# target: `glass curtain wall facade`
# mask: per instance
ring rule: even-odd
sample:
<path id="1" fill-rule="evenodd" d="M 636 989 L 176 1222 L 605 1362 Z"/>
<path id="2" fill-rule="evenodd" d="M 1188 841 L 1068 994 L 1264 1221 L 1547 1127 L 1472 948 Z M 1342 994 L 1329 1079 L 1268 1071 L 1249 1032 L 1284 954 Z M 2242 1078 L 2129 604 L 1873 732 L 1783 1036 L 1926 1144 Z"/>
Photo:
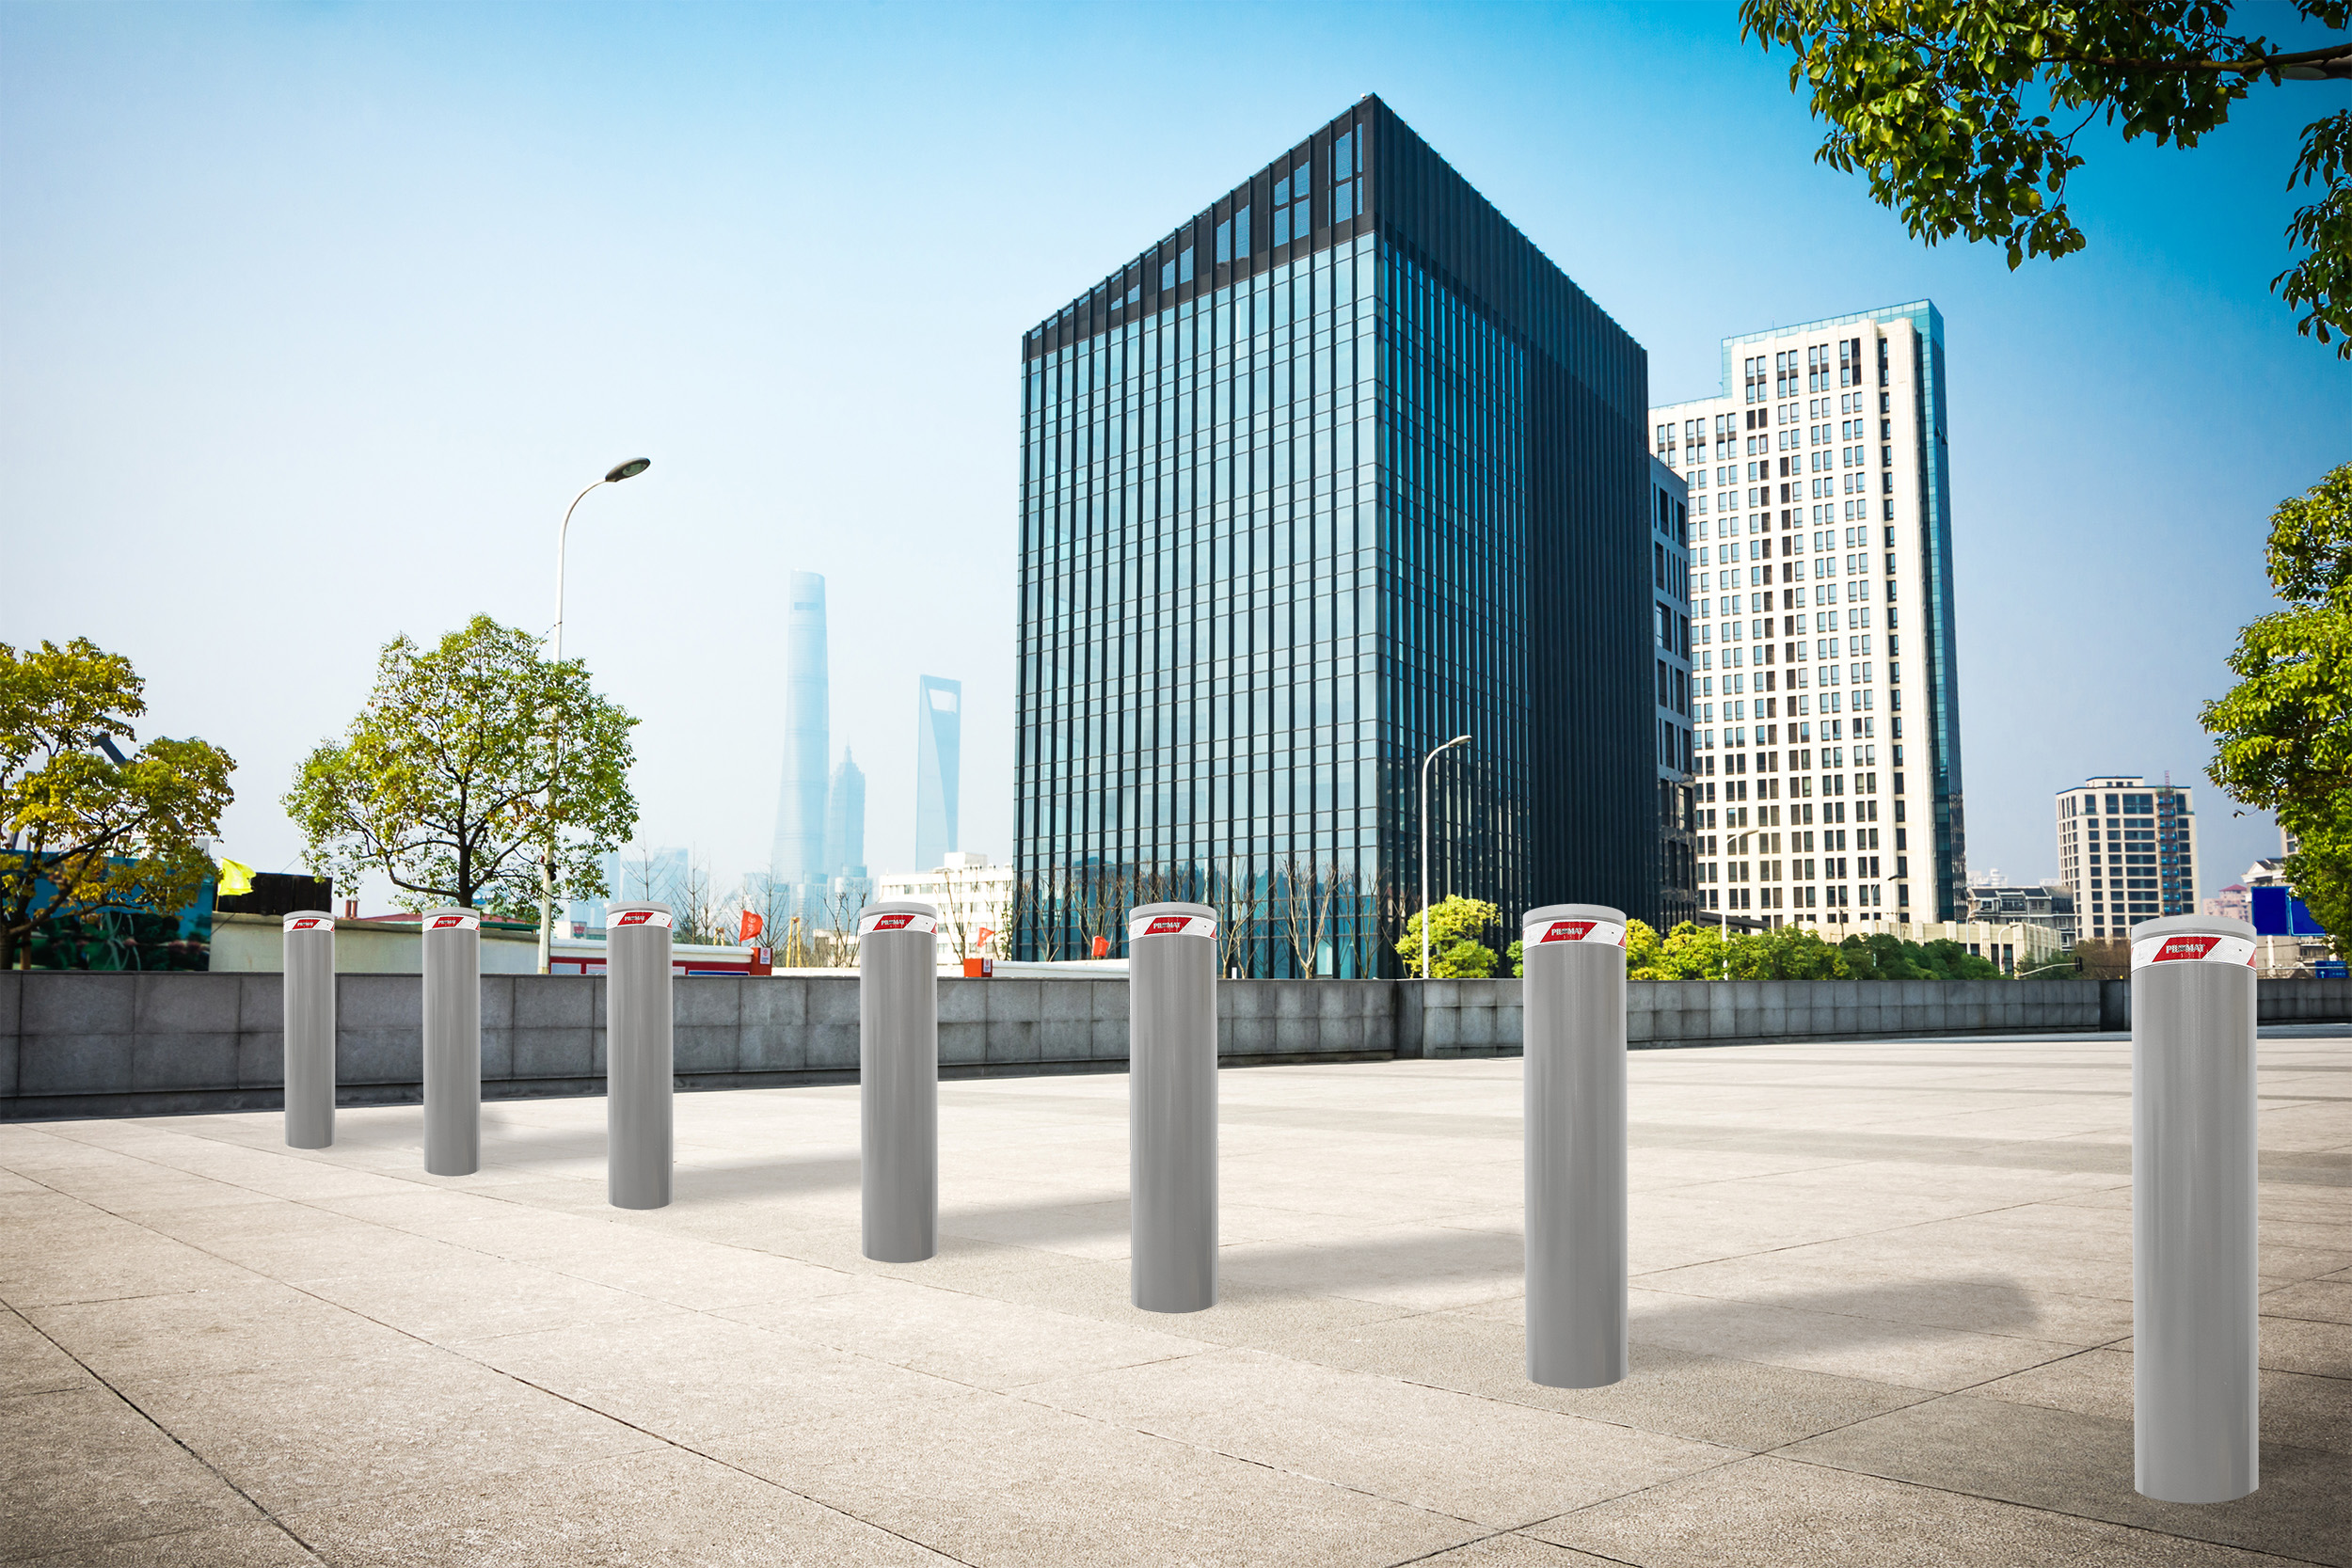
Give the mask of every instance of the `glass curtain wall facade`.
<path id="1" fill-rule="evenodd" d="M 1258 975 L 1398 974 L 1394 945 L 1419 900 L 1422 758 L 1454 735 L 1475 737 L 1435 764 L 1428 799 L 1431 898 L 1466 893 L 1502 907 L 1499 951 L 1530 904 L 1577 898 L 1657 914 L 1661 834 L 1640 831 L 1653 816 L 1649 490 L 1643 440 L 1646 368 L 1642 351 L 1376 99 L 1364 100 L 1025 338 L 1014 946 L 1043 959 L 1124 952 L 1124 910 L 1160 897 L 1205 900 L 1219 909 L 1225 970 Z M 1688 655 L 1686 615 L 1668 633 Z"/>

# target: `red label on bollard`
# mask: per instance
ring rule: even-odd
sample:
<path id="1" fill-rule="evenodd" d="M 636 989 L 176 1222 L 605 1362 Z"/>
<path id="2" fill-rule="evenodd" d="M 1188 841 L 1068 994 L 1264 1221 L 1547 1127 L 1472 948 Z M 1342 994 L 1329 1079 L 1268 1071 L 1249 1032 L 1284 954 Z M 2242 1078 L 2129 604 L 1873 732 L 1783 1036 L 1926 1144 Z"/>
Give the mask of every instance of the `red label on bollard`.
<path id="1" fill-rule="evenodd" d="M 880 932 L 909 931 L 920 933 L 936 933 L 937 921 L 931 917 L 911 912 L 894 912 L 862 917 L 856 931 L 860 937 Z"/>
<path id="2" fill-rule="evenodd" d="M 433 917 L 430 927 L 435 930 L 449 929 L 479 929 L 479 917 L 457 914 L 443 914 Z"/>
<path id="3" fill-rule="evenodd" d="M 1129 941 L 1145 937 L 1180 934 L 1213 938 L 1216 930 L 1215 920 L 1195 916 L 1159 915 L 1130 920 Z"/>
<path id="4" fill-rule="evenodd" d="M 291 932 L 304 930 L 333 930 L 335 923 L 332 917 L 319 916 L 288 917 L 284 922 L 284 931 Z"/>
<path id="5" fill-rule="evenodd" d="M 622 927 L 649 925 L 663 927 L 673 927 L 673 918 L 668 912 L 656 911 L 636 910 L 622 912 L 612 924 L 617 927 Z"/>
<path id="6" fill-rule="evenodd" d="M 2156 963 L 2189 961 L 2212 962 L 2251 967 L 2255 960 L 2255 943 L 2248 939 L 2228 935 L 2194 933 L 2144 939 L 2134 943 L 2132 951 L 2132 968 L 2136 970 Z"/>
<path id="7" fill-rule="evenodd" d="M 1626 940 L 1627 927 L 1614 923 L 1581 920 L 1555 920 L 1544 923 L 1540 933 L 1533 938 L 1538 943 L 1575 942 L 1597 942 L 1623 947 Z M 1537 927 L 1530 926 L 1523 934 L 1535 932 Z"/>

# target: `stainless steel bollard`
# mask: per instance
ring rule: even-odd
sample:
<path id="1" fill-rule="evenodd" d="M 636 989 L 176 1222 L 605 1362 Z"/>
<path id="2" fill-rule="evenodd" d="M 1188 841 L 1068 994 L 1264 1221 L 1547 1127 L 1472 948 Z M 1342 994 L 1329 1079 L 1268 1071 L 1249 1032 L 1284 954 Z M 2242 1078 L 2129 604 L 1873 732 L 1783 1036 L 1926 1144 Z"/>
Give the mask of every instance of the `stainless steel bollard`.
<path id="1" fill-rule="evenodd" d="M 1569 904 L 1532 910 L 1523 917 L 1523 1102 L 1527 1376 L 1534 1384 L 1557 1387 L 1597 1387 L 1623 1380 L 1629 1366 L 1626 915 L 1613 908 Z"/>
<path id="2" fill-rule="evenodd" d="M 421 1041 L 425 1170 L 434 1175 L 459 1176 L 477 1173 L 480 1164 L 481 1047 L 480 915 L 462 907 L 428 910 L 422 916 Z"/>
<path id="3" fill-rule="evenodd" d="M 337 1032 L 334 917 L 323 911 L 303 911 L 284 916 L 283 1002 L 284 1140 L 291 1148 L 318 1148 L 330 1147 L 334 1139 Z"/>
<path id="4" fill-rule="evenodd" d="M 673 1159 L 674 1041 L 672 1002 L 672 911 L 660 902 L 609 906 L 607 970 L 608 1192 L 612 1206 L 638 1210 L 664 1207 L 671 1201 Z"/>
<path id="5" fill-rule="evenodd" d="M 2217 917 L 2179 915 L 2134 927 L 2132 958 L 2136 1489 L 2152 1499 L 2211 1504 L 2245 1497 L 2259 1485 L 2258 1153 L 2256 1128 L 2256 1021 L 2255 931 L 2248 923 Z"/>
<path id="6" fill-rule="evenodd" d="M 863 1251 L 869 1259 L 897 1262 L 927 1260 L 937 1253 L 937 1177 L 938 983 L 935 963 L 937 907 L 913 899 L 871 904 L 859 914 L 861 1148 Z"/>
<path id="7" fill-rule="evenodd" d="M 1159 1312 L 1192 1312 L 1215 1307 L 1217 1297 L 1217 1070 L 1215 911 L 1205 905 L 1162 902 L 1135 908 L 1129 924 L 1130 1010 L 1131 1285 L 1134 1306 Z"/>

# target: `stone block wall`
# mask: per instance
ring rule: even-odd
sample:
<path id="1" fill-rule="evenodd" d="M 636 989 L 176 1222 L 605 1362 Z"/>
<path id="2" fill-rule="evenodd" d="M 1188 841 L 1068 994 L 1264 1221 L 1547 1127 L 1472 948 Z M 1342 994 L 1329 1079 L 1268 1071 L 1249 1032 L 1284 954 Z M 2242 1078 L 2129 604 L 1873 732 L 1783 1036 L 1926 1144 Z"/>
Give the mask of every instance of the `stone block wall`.
<path id="1" fill-rule="evenodd" d="M 0 1118 L 276 1108 L 280 1102 L 282 977 L 275 974 L 0 974 Z M 2128 1026 L 2128 982 L 1637 982 L 1629 986 L 1629 1042 L 1636 1048 L 1777 1039 L 2114 1030 Z M 1218 986 L 1219 1054 L 1227 1065 L 1514 1055 L 1523 1048 L 1519 984 L 1515 979 L 1403 982 L 1370 980 L 1225 981 Z M 858 1061 L 858 978 L 846 975 L 682 978 L 674 989 L 675 1075 L 684 1088 L 854 1082 Z M 1124 978 L 957 980 L 940 982 L 940 1060 L 944 1077 L 1123 1070 L 1127 1053 L 1129 984 Z M 483 977 L 483 1083 L 487 1098 L 595 1094 L 605 1086 L 603 977 L 489 974 Z M 421 1092 L 420 976 L 382 974 L 338 976 L 338 1095 L 344 1103 L 414 1101 Z M 2263 1022 L 2352 1021 L 2352 981 L 2262 981 Z"/>

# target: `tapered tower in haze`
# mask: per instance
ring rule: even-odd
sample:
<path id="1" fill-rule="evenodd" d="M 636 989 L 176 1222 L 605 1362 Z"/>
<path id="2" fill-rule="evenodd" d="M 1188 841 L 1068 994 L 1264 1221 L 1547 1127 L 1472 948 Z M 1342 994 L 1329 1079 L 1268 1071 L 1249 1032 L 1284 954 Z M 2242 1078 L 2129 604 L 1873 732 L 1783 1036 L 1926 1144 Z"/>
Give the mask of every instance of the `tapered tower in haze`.
<path id="1" fill-rule="evenodd" d="M 786 657 L 786 735 L 779 803 L 771 870 L 777 881 L 797 893 L 826 879 L 827 768 L 829 753 L 829 688 L 824 578 L 817 574 L 795 572 L 789 578 Z"/>
<path id="2" fill-rule="evenodd" d="M 916 784 L 916 869 L 932 869 L 944 863 L 946 853 L 959 847 L 958 812 L 961 712 L 961 682 L 925 674 L 918 679 L 918 775 Z"/>
<path id="3" fill-rule="evenodd" d="M 829 877 L 861 881 L 866 878 L 865 845 L 865 776 L 846 749 L 842 760 L 834 771 L 827 801 L 824 862 Z"/>

